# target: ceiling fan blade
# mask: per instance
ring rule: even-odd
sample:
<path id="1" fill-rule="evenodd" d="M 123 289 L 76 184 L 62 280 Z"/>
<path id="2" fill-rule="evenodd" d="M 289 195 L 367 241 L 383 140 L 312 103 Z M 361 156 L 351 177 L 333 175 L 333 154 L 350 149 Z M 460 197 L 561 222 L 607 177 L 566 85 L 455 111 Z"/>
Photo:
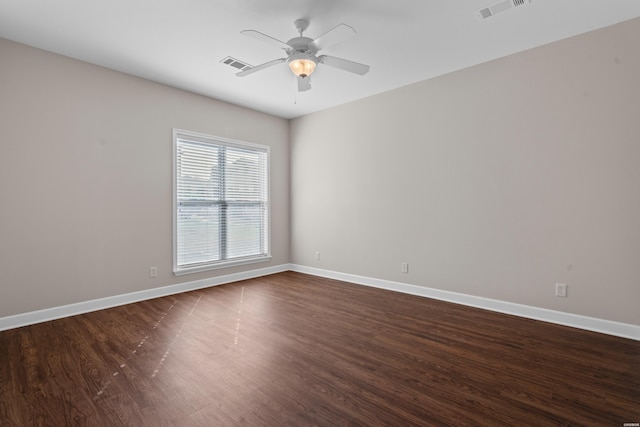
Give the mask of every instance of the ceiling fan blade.
<path id="1" fill-rule="evenodd" d="M 288 59 L 286 58 L 281 58 L 268 62 L 236 73 L 236 76 L 241 77 L 249 75 L 261 70 L 268 68 L 286 61 Z"/>
<path id="2" fill-rule="evenodd" d="M 370 66 L 352 61 L 326 55 L 322 55 L 318 57 L 319 62 L 324 64 L 330 66 L 346 71 L 360 75 L 364 75 L 368 73 Z"/>
<path id="3" fill-rule="evenodd" d="M 307 91 L 311 89 L 311 86 L 310 77 L 304 77 L 306 78 L 301 77 L 297 77 L 298 91 L 301 92 Z"/>
<path id="4" fill-rule="evenodd" d="M 250 37 L 270 44 L 275 45 L 285 50 L 290 49 L 290 46 L 284 42 L 265 34 L 254 30 L 244 30 L 240 33 Z"/>
<path id="5" fill-rule="evenodd" d="M 317 38 L 310 44 L 318 50 L 320 50 L 344 41 L 356 34 L 355 30 L 351 27 L 345 24 L 339 24 L 339 25 L 330 30 Z"/>

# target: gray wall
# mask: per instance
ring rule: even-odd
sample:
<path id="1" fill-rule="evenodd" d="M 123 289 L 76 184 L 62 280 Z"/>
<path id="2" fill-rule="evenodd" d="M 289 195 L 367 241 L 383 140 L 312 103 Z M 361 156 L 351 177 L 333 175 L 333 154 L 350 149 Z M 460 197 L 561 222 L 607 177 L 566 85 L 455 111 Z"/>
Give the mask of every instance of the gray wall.
<path id="1" fill-rule="evenodd" d="M 640 141 L 640 18 L 631 21 L 288 122 L 276 118 L 0 39 L 0 317 L 288 262 L 347 273 L 397 281 L 640 325 Z M 178 277 L 171 274 L 171 129 L 175 127 L 264 144 L 272 149 L 273 262 Z M 569 284 L 569 299 L 552 295 L 556 281 Z M 159 266 L 159 278 L 149 279 L 148 267 Z M 410 263 L 409 274 L 400 274 L 400 262 Z"/>
<path id="2" fill-rule="evenodd" d="M 0 317 L 104 297 L 111 296 L 289 262 L 289 125 L 287 121 L 11 42 L 0 40 Z M 272 245 L 272 262 L 177 277 L 172 274 L 172 127 L 268 145 L 271 147 Z M 159 278 L 148 278 L 150 266 L 158 266 Z"/>
<path id="3" fill-rule="evenodd" d="M 370 277 L 385 279 L 633 324 L 640 323 L 640 59 L 640 18 L 621 24 L 514 55 L 291 121 L 292 200 L 292 261 L 297 264 Z M 554 296 L 555 282 L 567 283 L 569 298 Z M 409 274 L 400 274 L 400 262 L 409 262 Z M 314 259 L 315 250 L 322 252 L 319 262 Z"/>

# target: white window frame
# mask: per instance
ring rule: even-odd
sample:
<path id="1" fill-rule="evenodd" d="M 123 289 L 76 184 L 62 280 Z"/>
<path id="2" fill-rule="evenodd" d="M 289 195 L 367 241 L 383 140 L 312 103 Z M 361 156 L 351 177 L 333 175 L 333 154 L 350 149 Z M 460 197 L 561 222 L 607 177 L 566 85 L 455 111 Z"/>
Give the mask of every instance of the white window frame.
<path id="1" fill-rule="evenodd" d="M 173 133 L 173 185 L 172 189 L 173 209 L 173 271 L 175 275 L 181 275 L 229 267 L 269 261 L 271 257 L 271 240 L 270 177 L 270 146 L 252 143 L 215 136 L 174 128 Z M 267 218 L 265 223 L 266 245 L 266 254 L 262 254 L 232 259 L 225 259 L 192 265 L 182 266 L 178 265 L 178 163 L 178 143 L 179 139 L 220 146 L 233 147 L 244 149 L 253 149 L 266 153 L 266 212 Z"/>

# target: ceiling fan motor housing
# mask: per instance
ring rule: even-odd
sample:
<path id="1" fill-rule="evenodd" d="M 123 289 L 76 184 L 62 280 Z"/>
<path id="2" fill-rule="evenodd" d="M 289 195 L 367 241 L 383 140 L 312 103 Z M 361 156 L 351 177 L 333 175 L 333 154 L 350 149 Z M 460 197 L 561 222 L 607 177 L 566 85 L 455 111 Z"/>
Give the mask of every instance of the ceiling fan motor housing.
<path id="1" fill-rule="evenodd" d="M 313 39 L 306 37 L 301 36 L 290 39 L 286 44 L 289 45 L 289 49 L 287 49 L 287 54 L 290 55 L 297 53 L 306 53 L 311 55 L 315 55 L 317 53 L 317 49 L 312 45 Z"/>

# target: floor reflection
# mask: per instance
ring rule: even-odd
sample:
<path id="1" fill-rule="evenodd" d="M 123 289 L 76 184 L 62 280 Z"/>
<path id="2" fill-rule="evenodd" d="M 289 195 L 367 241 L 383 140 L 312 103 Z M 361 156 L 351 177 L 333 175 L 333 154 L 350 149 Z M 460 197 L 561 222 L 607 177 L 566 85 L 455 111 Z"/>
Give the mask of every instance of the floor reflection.
<path id="1" fill-rule="evenodd" d="M 238 310 L 238 314 L 235 331 L 234 341 L 234 345 L 238 345 L 240 333 L 241 321 L 242 310 L 244 301 L 244 289 L 245 291 L 244 285 L 241 290 L 240 301 Z"/>

